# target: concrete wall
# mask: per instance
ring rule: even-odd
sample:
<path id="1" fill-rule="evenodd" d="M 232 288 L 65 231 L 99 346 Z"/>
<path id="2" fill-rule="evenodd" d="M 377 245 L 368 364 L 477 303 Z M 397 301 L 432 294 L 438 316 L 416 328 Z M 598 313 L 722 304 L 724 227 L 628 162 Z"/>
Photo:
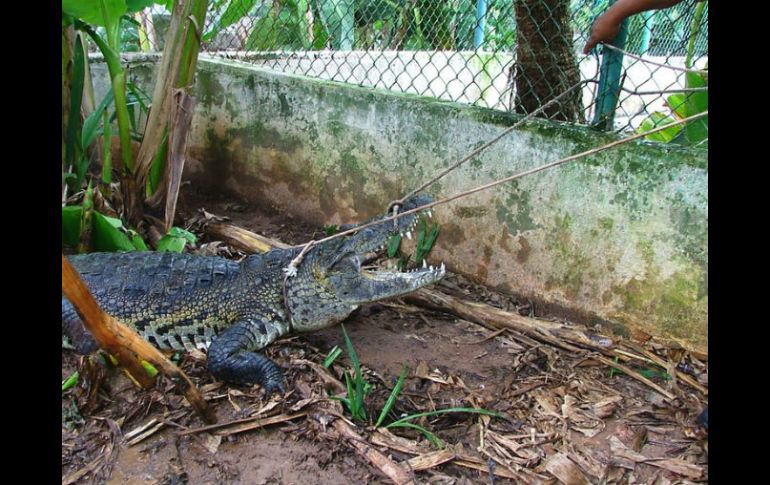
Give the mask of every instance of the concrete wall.
<path id="1" fill-rule="evenodd" d="M 707 347 L 708 297 L 708 165 L 705 152 L 643 143 L 634 143 L 436 208 L 435 216 L 443 228 L 431 258 L 488 285 L 530 299 L 570 318 L 606 325 L 623 334 L 634 328 L 654 335 L 673 338 L 703 351 Z M 201 59 L 195 91 L 198 100 L 191 138 L 187 176 L 195 183 L 236 193 L 251 200 L 268 201 L 317 225 L 360 220 L 382 211 L 387 202 L 408 191 L 512 124 L 517 119 L 504 113 L 416 96 L 362 88 L 274 72 L 233 61 Z M 582 128 L 549 122 L 534 122 L 512 134 L 429 189 L 434 196 L 443 197 L 616 139 Z M 132 68 L 132 76 L 151 93 L 152 61 L 140 59 Z M 105 85 L 104 68 L 94 68 L 98 84 Z"/>

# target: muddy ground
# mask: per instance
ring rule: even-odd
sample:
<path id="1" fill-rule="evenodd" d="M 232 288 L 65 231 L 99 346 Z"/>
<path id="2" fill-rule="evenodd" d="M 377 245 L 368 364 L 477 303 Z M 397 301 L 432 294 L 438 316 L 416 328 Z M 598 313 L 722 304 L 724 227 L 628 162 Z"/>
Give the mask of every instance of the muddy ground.
<path id="1" fill-rule="evenodd" d="M 615 359 L 669 394 L 666 398 L 649 384 L 609 367 L 594 351 L 568 351 L 513 331 L 484 326 L 394 300 L 365 306 L 344 323 L 372 387 L 366 401 L 370 423 L 351 423 L 368 445 L 400 464 L 418 455 L 437 459 L 436 448 L 414 429 L 399 428 L 376 432 L 372 425 L 405 364 L 410 372 L 388 423 L 406 414 L 452 407 L 478 407 L 500 413 L 501 418 L 455 413 L 414 421 L 434 433 L 443 443 L 445 461 L 422 470 L 403 464 L 414 483 L 640 483 L 661 484 L 708 482 L 708 445 L 706 431 L 694 421 L 707 402 L 708 366 L 703 357 L 649 340 L 642 342 L 624 341 L 607 334 L 620 352 Z M 266 353 L 286 370 L 288 395 L 266 398 L 260 387 L 237 387 L 216 382 L 206 373 L 204 355 L 184 355 L 181 364 L 214 407 L 220 425 L 252 417 L 273 418 L 282 422 L 253 429 L 260 419 L 200 432 L 204 424 L 164 377 L 153 390 L 139 390 L 123 373 L 97 356 L 84 357 L 62 350 L 62 380 L 78 369 L 81 377 L 77 386 L 62 393 L 62 483 L 203 484 L 393 483 L 330 425 L 344 411 L 339 402 L 324 399 L 335 387 L 324 381 L 319 366 L 333 346 L 345 347 L 340 327 L 304 336 L 287 338 L 272 345 Z M 179 213 L 190 220 L 201 209 L 230 218 L 234 224 L 294 245 L 322 235 L 322 229 L 304 226 L 274 210 L 184 190 Z M 449 274 L 438 290 L 532 317 L 530 305 Z M 344 351 L 325 376 L 340 379 L 351 363 Z M 203 250 L 242 256 L 243 254 L 202 238 Z"/>

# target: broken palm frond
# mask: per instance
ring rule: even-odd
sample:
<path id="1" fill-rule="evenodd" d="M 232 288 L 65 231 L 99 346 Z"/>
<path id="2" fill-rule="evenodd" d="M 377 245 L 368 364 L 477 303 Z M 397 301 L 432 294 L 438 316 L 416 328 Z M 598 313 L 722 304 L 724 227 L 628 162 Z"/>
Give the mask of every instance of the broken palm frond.
<path id="1" fill-rule="evenodd" d="M 469 456 L 453 461 L 453 464 L 480 471 L 487 474 L 490 474 L 489 466 L 481 460 L 468 461 Z M 525 477 L 512 473 L 505 468 L 497 470 L 493 470 L 494 476 L 498 476 L 515 480 L 523 480 Z M 533 482 L 525 482 L 529 484 Z"/>
<path id="2" fill-rule="evenodd" d="M 190 379 L 158 350 L 129 328 L 101 310 L 85 284 L 66 258 L 62 254 L 62 292 L 76 309 L 86 328 L 102 349 L 115 356 L 128 371 L 132 377 L 144 387 L 149 387 L 153 382 L 141 364 L 140 359 L 150 362 L 160 369 L 173 380 L 185 395 L 192 406 L 205 422 L 213 423 L 217 420 Z"/>
<path id="3" fill-rule="evenodd" d="M 129 447 L 137 444 L 145 440 L 159 431 L 165 428 L 170 424 L 177 425 L 173 421 L 187 414 L 187 410 L 183 410 L 172 413 L 164 418 L 152 418 L 146 423 L 137 427 L 123 435 Z"/>
<path id="4" fill-rule="evenodd" d="M 591 483 L 578 466 L 563 452 L 553 454 L 546 462 L 544 468 L 566 485 L 588 485 Z"/>
<path id="5" fill-rule="evenodd" d="M 168 139 L 169 127 L 173 120 L 171 113 L 175 89 L 186 88 L 191 82 L 200 46 L 198 27 L 204 25 L 208 0 L 181 0 L 173 9 L 169 26 L 165 38 L 165 47 L 159 65 L 156 84 L 152 99 L 152 105 L 145 128 L 144 136 L 133 170 L 137 187 L 144 189 L 154 160 L 159 151 L 163 151 L 164 139 Z"/>
<path id="6" fill-rule="evenodd" d="M 626 446 L 616 437 L 612 436 L 610 439 L 610 448 L 614 456 L 628 460 L 634 464 L 643 463 L 661 468 L 680 475 L 693 479 L 701 479 L 704 475 L 704 467 L 699 465 L 687 462 L 683 460 L 670 458 L 650 458 L 643 455 L 630 449 Z"/>
<path id="7" fill-rule="evenodd" d="M 167 424 L 163 422 L 159 422 L 157 419 L 153 419 L 141 428 L 144 428 L 142 432 L 130 438 L 126 437 L 128 439 L 127 444 L 129 447 L 137 444 L 145 440 L 159 431 L 165 428 Z"/>
<path id="8" fill-rule="evenodd" d="M 161 180 L 161 184 L 147 201 L 150 206 L 157 207 L 165 200 L 164 222 L 163 233 L 168 233 L 172 226 L 185 162 L 185 152 L 188 134 L 192 121 L 195 99 L 183 89 L 175 89 L 171 106 L 169 125 L 170 129 L 168 136 L 168 158 L 166 162 L 164 174 Z"/>
<path id="9" fill-rule="evenodd" d="M 324 367 L 314 362 L 303 359 L 296 359 L 291 361 L 292 365 L 303 365 L 307 366 L 317 374 L 325 384 L 330 385 L 334 388 L 334 393 L 342 393 L 346 391 L 346 386 L 335 377 Z"/>
<path id="10" fill-rule="evenodd" d="M 399 436 L 394 434 L 386 428 L 376 428 L 370 438 L 371 442 L 375 445 L 385 447 L 404 453 L 416 455 L 431 453 L 430 448 L 423 443 L 419 443 L 413 440 Z"/>

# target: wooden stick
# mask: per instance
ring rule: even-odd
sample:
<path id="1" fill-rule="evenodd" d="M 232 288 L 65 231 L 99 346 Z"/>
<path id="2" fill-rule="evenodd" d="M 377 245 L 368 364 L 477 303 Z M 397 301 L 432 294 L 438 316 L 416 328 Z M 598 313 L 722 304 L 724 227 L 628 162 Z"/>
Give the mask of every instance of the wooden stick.
<path id="1" fill-rule="evenodd" d="M 376 467 L 398 485 L 404 485 L 408 483 L 412 483 L 413 479 L 403 466 L 396 463 L 376 449 L 361 436 L 347 423 L 340 419 L 335 419 L 332 424 L 334 428 L 359 454 Z"/>
<path id="2" fill-rule="evenodd" d="M 173 380 L 202 419 L 208 423 L 216 423 L 216 418 L 195 386 L 184 373 L 158 350 L 125 325 L 101 310 L 85 284 L 66 258 L 62 254 L 62 292 L 72 304 L 81 318 L 84 325 L 102 349 L 113 355 L 144 388 L 153 385 L 153 380 L 140 364 L 140 358 L 153 364 Z"/>
<path id="3" fill-rule="evenodd" d="M 415 482 L 408 472 L 402 465 L 398 464 L 380 452 L 354 430 L 353 426 L 340 416 L 337 416 L 331 412 L 323 410 L 312 417 L 319 422 L 326 423 L 331 422 L 332 427 L 336 430 L 339 435 L 345 438 L 345 442 L 353 448 L 367 461 L 398 485 L 404 485 Z M 297 388 L 301 396 L 306 399 L 312 397 L 309 387 L 298 384 Z"/>
<path id="4" fill-rule="evenodd" d="M 450 313 L 469 321 L 490 324 L 497 328 L 508 328 L 527 335 L 533 338 L 572 352 L 581 352 L 577 346 L 605 353 L 610 349 L 598 345 L 582 332 L 573 328 L 558 323 L 526 317 L 481 303 L 455 297 L 431 288 L 422 288 L 403 297 L 403 301 L 423 307 Z"/>
<path id="5" fill-rule="evenodd" d="M 221 436 L 227 436 L 265 427 L 271 425 L 293 420 L 307 415 L 307 411 L 302 411 L 294 414 L 282 414 L 265 418 L 257 418 L 254 422 L 241 424 L 214 432 L 213 434 Z M 180 435 L 185 434 L 190 434 L 187 432 L 181 432 Z M 190 430 L 190 432 L 196 431 L 198 430 Z"/>

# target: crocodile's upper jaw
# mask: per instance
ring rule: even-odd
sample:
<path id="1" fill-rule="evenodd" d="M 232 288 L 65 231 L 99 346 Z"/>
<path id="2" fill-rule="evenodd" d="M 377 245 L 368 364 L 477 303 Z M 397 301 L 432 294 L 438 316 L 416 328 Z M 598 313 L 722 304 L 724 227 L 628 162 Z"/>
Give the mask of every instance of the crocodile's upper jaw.
<path id="1" fill-rule="evenodd" d="M 357 305 L 403 295 L 438 281 L 445 275 L 445 266 L 442 262 L 439 267 L 429 266 L 424 260 L 422 268 L 415 269 L 404 272 L 387 269 L 370 270 L 360 268 L 360 258 L 356 257 L 350 261 L 351 270 L 339 273 L 333 273 L 328 277 L 339 299 L 351 305 Z"/>

